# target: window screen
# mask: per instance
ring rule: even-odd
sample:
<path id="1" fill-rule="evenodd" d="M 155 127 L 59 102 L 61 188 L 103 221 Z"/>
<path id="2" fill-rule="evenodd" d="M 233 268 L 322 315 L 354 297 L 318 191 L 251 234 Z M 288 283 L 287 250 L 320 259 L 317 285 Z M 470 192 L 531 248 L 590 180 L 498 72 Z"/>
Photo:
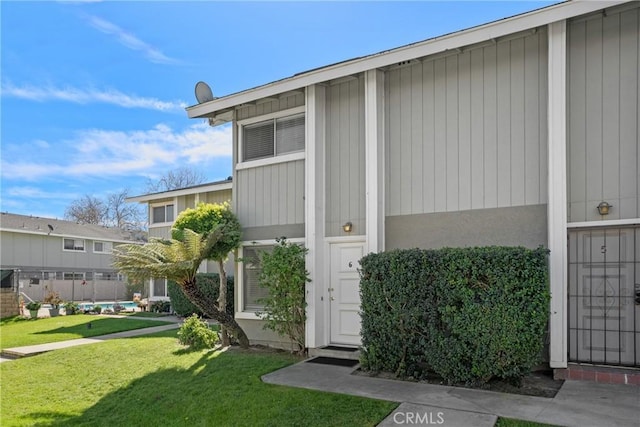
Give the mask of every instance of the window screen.
<path id="1" fill-rule="evenodd" d="M 165 222 L 165 208 L 166 207 L 163 206 L 159 207 L 154 207 L 153 210 L 153 223 L 161 223 Z"/>
<path id="2" fill-rule="evenodd" d="M 276 120 L 276 147 L 277 155 L 292 152 L 304 150 L 305 138 L 305 119 L 304 115 L 298 115 L 300 116 L 288 117 Z"/>
<path id="3" fill-rule="evenodd" d="M 247 247 L 243 248 L 243 294 L 244 305 L 243 309 L 246 311 L 253 311 L 261 309 L 264 306 L 257 301 L 268 296 L 268 290 L 259 286 L 259 277 L 262 271 L 259 259 L 259 253 L 262 251 L 269 251 L 274 247 L 270 246 L 263 246 L 261 247 Z"/>
<path id="4" fill-rule="evenodd" d="M 173 211 L 174 206 L 173 204 L 169 204 L 164 206 L 157 206 L 152 208 L 152 219 L 153 223 L 157 223 L 174 222 L 174 209 Z"/>
<path id="5" fill-rule="evenodd" d="M 153 284 L 153 296 L 158 297 L 165 297 L 167 296 L 166 289 L 166 279 L 164 278 L 155 278 Z"/>

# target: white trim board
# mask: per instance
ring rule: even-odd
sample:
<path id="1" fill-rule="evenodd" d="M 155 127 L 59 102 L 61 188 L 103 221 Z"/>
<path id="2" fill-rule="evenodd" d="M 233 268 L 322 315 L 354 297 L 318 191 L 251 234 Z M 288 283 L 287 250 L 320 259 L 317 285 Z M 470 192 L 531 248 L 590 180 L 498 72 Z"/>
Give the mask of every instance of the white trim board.
<path id="1" fill-rule="evenodd" d="M 603 227 L 607 227 L 635 225 L 640 225 L 640 218 L 632 218 L 630 219 L 602 220 L 603 221 L 593 221 L 577 222 L 567 223 L 567 228 L 584 228 Z"/>

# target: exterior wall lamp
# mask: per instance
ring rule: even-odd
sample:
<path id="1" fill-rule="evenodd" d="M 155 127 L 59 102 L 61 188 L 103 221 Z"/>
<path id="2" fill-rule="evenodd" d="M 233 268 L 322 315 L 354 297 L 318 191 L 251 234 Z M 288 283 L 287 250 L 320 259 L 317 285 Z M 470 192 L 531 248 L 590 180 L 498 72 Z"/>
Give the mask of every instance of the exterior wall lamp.
<path id="1" fill-rule="evenodd" d="M 351 232 L 353 228 L 353 224 L 350 222 L 346 222 L 342 227 L 344 232 L 349 233 Z"/>
<path id="2" fill-rule="evenodd" d="M 597 207 L 598 211 L 600 215 L 608 215 L 609 213 L 609 209 L 613 206 L 608 203 L 609 202 L 603 201 Z"/>

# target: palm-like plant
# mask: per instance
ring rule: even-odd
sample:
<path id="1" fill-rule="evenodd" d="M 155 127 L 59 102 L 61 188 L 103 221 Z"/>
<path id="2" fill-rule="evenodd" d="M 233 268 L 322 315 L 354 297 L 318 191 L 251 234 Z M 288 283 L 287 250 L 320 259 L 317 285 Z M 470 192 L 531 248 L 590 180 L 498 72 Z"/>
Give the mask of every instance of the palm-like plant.
<path id="1" fill-rule="evenodd" d="M 241 347 L 245 348 L 249 346 L 249 341 L 245 333 L 232 316 L 226 313 L 225 309 L 218 309 L 217 301 L 204 294 L 196 285 L 196 273 L 201 263 L 206 259 L 212 248 L 224 236 L 220 227 L 212 231 L 205 237 L 189 229 L 173 230 L 173 238 L 169 240 L 154 238 L 144 245 L 129 244 L 120 245 L 113 249 L 113 265 L 120 271 L 135 280 L 142 280 L 154 277 L 165 277 L 176 282 L 190 301 L 207 315 L 216 320 L 226 327 L 238 341 Z"/>

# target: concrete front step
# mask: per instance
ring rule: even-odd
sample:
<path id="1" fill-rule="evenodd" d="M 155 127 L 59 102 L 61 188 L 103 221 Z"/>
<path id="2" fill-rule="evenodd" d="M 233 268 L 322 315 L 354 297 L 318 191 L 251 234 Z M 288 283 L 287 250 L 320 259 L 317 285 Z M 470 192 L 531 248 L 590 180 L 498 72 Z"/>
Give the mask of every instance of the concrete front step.
<path id="1" fill-rule="evenodd" d="M 333 358 L 355 360 L 359 360 L 360 354 L 359 349 L 355 347 L 339 346 L 329 346 L 318 348 L 309 348 L 309 357 L 329 357 Z"/>

